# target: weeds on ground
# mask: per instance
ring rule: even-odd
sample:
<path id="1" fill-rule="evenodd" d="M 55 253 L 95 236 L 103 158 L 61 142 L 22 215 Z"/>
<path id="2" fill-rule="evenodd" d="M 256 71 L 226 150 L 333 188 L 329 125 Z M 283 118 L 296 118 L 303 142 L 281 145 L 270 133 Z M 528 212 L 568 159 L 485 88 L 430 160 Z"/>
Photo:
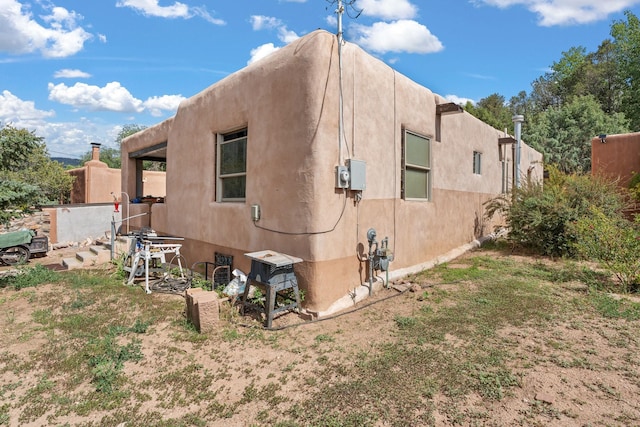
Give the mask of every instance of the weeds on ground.
<path id="1" fill-rule="evenodd" d="M 58 283 L 61 279 L 60 274 L 49 269 L 39 264 L 32 267 L 22 266 L 17 269 L 17 274 L 0 277 L 0 288 L 11 287 L 16 290 L 18 290 L 29 287 L 34 287 L 44 283 Z"/>
<path id="2" fill-rule="evenodd" d="M 360 353 L 354 367 L 342 366 L 346 372 L 340 380 L 330 380 L 331 374 L 327 372 L 324 385 L 307 401 L 294 405 L 287 414 L 290 425 L 317 425 L 372 426 L 378 424 L 394 426 L 435 424 L 434 414 L 436 410 L 453 422 L 462 425 L 473 424 L 487 415 L 458 410 L 468 394 L 475 393 L 488 401 L 502 400 L 521 384 L 521 373 L 512 370 L 510 362 L 518 356 L 510 352 L 508 343 L 497 332 L 505 327 L 527 325 L 531 327 L 548 328 L 550 323 L 558 322 L 575 309 L 571 302 L 560 298 L 555 288 L 557 284 L 576 282 L 592 285 L 592 292 L 581 294 L 584 300 L 603 315 L 635 319 L 637 306 L 626 301 L 614 300 L 593 289 L 593 285 L 606 283 L 608 275 L 593 272 L 572 262 L 546 262 L 523 263 L 512 259 L 486 256 L 480 251 L 478 255 L 458 262 L 453 267 L 446 264 L 413 276 L 413 281 L 422 284 L 424 291 L 415 298 L 419 303 L 411 314 L 396 315 L 393 319 L 398 332 L 395 340 L 377 344 L 374 351 Z M 438 393 L 448 402 L 437 408 L 432 398 Z M 358 407 L 367 409 L 354 412 L 352 402 L 358 402 Z M 335 371 L 335 364 L 329 364 L 326 371 Z"/>
<path id="3" fill-rule="evenodd" d="M 0 372 L 21 378 L 25 372 L 33 373 L 35 379 L 21 395 L 9 383 L 0 390 L 0 424 L 40 422 L 55 425 L 65 415 L 102 416 L 95 425 L 206 425 L 258 407 L 252 426 L 376 426 L 435 425 L 436 414 L 458 425 L 476 425 L 485 423 L 489 413 L 466 408 L 465 401 L 472 394 L 488 404 L 508 397 L 521 383 L 523 373 L 511 367 L 518 355 L 500 331 L 511 325 L 542 329 L 566 320 L 571 313 L 584 312 L 612 319 L 639 320 L 640 307 L 629 299 L 618 299 L 598 291 L 606 288 L 608 277 L 569 262 L 516 262 L 513 258 L 489 256 L 480 250 L 473 256 L 414 275 L 412 280 L 423 287 L 419 294 L 403 293 L 397 300 L 403 311 L 381 311 L 375 306 L 366 309 L 370 319 L 393 331 L 359 347 L 346 346 L 340 333 L 348 327 L 341 323 L 338 330 L 320 330 L 307 337 L 304 329 L 270 332 L 258 328 L 222 323 L 219 334 L 199 335 L 183 316 L 184 300 L 145 295 L 139 288 L 126 286 L 110 272 L 70 273 L 61 275 L 55 291 L 44 293 L 21 291 L 13 294 L 40 303 L 32 315 L 33 329 L 19 336 L 34 334 L 48 343 L 25 359 L 3 351 Z M 287 351 L 297 359 L 260 379 L 261 371 L 250 365 L 238 370 L 231 360 L 247 348 Z M 128 368 L 153 363 L 142 356 L 149 336 L 161 328 L 169 328 L 169 341 L 153 349 L 155 375 L 142 381 L 127 376 Z M 237 400 L 224 401 L 221 397 L 240 376 L 245 380 L 236 392 Z M 525 414 L 523 423 L 542 414 L 564 417 L 533 405 Z M 309 397 L 293 401 L 285 397 L 292 386 L 306 389 Z M 590 367 L 588 359 L 550 359 L 566 366 Z M 177 408 L 189 408 L 175 418 L 163 420 L 163 411 Z M 573 282 L 584 284 L 566 300 L 566 287 L 560 285 Z M 225 307 L 221 321 L 238 319 L 235 311 Z M 20 420 L 9 419 L 9 407 L 21 410 Z M 148 400 L 154 400 L 155 409 L 145 411 L 140 408 Z M 612 339 L 636 342 L 619 331 Z M 202 354 L 210 355 L 213 365 L 202 364 Z M 14 298 L 8 288 L 0 305 Z M 257 364 L 273 363 L 266 354 Z M 218 349 L 223 346 L 234 348 L 230 354 Z"/>

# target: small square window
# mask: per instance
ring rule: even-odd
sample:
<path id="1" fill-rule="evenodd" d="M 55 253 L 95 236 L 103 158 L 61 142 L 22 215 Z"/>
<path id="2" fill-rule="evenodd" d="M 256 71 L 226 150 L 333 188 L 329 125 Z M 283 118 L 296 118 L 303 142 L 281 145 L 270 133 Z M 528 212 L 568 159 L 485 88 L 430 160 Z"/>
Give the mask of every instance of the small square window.
<path id="1" fill-rule="evenodd" d="M 473 155 L 473 173 L 476 174 L 480 175 L 481 173 L 481 165 L 482 153 L 474 150 Z"/>

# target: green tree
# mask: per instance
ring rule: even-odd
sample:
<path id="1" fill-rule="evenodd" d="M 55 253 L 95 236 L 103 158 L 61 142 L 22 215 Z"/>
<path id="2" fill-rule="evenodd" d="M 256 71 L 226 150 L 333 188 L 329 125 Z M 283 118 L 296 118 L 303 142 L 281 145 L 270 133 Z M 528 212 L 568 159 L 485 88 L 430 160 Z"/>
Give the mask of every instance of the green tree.
<path id="1" fill-rule="evenodd" d="M 118 135 L 116 141 L 119 147 L 121 147 L 122 142 L 125 138 L 147 128 L 143 125 L 131 124 L 129 125 L 125 125 Z M 166 171 L 166 162 L 150 161 L 143 161 L 143 169 L 153 171 Z"/>
<path id="2" fill-rule="evenodd" d="M 121 153 L 120 148 L 113 148 L 108 147 L 100 149 L 100 156 L 99 160 L 107 164 L 109 168 L 119 169 L 121 166 Z M 80 164 L 83 164 L 91 160 L 92 156 L 92 152 L 90 151 L 81 156 L 80 160 Z"/>
<path id="3" fill-rule="evenodd" d="M 469 103 L 465 106 L 465 110 L 479 119 L 497 129 L 512 128 L 513 130 L 512 115 L 509 109 L 505 104 L 505 98 L 501 95 L 494 93 L 485 98 L 481 99 L 476 105 Z"/>
<path id="4" fill-rule="evenodd" d="M 123 127 L 116 137 L 116 142 L 118 145 L 118 147 L 121 147 L 122 142 L 125 138 L 134 134 L 142 130 L 146 129 L 146 126 L 142 125 L 134 124 L 128 124 L 123 126 Z"/>
<path id="5" fill-rule="evenodd" d="M 51 160 L 44 144 L 41 144 L 33 150 L 28 160 L 28 165 L 26 169 L 17 174 L 18 179 L 40 188 L 40 196 L 36 203 L 41 204 L 61 204 L 68 202 L 74 179 L 74 177 L 68 174 L 62 164 Z"/>
<path id="6" fill-rule="evenodd" d="M 597 100 L 591 95 L 576 97 L 571 101 L 561 106 L 550 107 L 525 123 L 523 127 L 523 139 L 544 154 L 545 163 L 557 165 L 559 169 L 566 173 L 581 172 L 587 172 L 591 170 L 591 139 L 601 133 L 612 134 L 628 132 L 628 122 L 622 113 L 605 114 Z"/>
<path id="7" fill-rule="evenodd" d="M 28 166 L 29 161 L 29 157 L 34 150 L 39 146 L 43 144 L 43 138 L 36 136 L 34 132 L 24 129 L 16 128 L 10 125 L 5 125 L 0 128 L 0 171 L 6 171 L 13 172 L 23 170 Z"/>
<path id="8" fill-rule="evenodd" d="M 5 125 L 0 130 L 0 223 L 6 223 L 13 217 L 35 205 L 42 204 L 59 203 L 69 196 L 74 178 L 66 173 L 60 163 L 50 160 L 43 138 L 36 136 L 34 132 Z"/>
<path id="9" fill-rule="evenodd" d="M 624 82 L 621 77 L 620 68 L 617 63 L 615 55 L 615 46 L 611 40 L 604 40 L 596 52 L 587 55 L 588 64 L 584 69 L 583 81 L 588 93 L 593 94 L 600 104 L 602 109 L 606 113 L 622 112 L 622 95 L 624 87 Z"/>
<path id="10" fill-rule="evenodd" d="M 640 21 L 631 11 L 626 11 L 625 14 L 627 21 L 615 21 L 611 28 L 611 34 L 614 40 L 616 62 L 620 68 L 620 73 L 624 78 L 626 85 L 623 90 L 622 96 L 623 100 L 621 107 L 622 110 L 630 121 L 632 130 L 640 130 Z"/>
<path id="11" fill-rule="evenodd" d="M 531 110 L 530 101 L 527 95 L 526 91 L 520 91 L 518 94 L 510 99 L 508 107 L 510 112 L 512 116 L 518 114 L 524 115 L 526 118 Z"/>

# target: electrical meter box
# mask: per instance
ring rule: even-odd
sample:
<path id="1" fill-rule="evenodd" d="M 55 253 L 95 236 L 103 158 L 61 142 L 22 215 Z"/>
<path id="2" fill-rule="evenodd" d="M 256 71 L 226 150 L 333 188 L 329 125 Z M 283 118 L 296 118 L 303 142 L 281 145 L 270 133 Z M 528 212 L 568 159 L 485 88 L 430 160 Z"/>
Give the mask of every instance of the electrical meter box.
<path id="1" fill-rule="evenodd" d="M 350 174 L 350 185 L 349 189 L 355 191 L 362 191 L 366 189 L 366 162 L 361 160 L 349 159 L 348 162 L 348 166 Z"/>

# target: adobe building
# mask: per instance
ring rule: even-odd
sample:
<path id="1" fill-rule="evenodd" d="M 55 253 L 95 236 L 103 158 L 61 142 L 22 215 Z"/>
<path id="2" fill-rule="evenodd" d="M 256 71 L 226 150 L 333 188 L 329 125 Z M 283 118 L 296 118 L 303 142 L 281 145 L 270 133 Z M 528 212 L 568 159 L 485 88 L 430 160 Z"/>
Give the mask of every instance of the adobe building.
<path id="1" fill-rule="evenodd" d="M 623 188 L 628 188 L 630 181 L 636 173 L 640 173 L 640 132 L 632 133 L 609 135 L 603 134 L 591 139 L 591 156 L 592 174 L 601 176 L 618 181 L 618 185 Z"/>
<path id="2" fill-rule="evenodd" d="M 229 76 L 181 103 L 175 116 L 125 139 L 122 145 L 122 191 L 141 196 L 141 164 L 144 159 L 166 159 L 167 178 L 165 203 L 129 205 L 128 216 L 147 214 L 132 219 L 132 226 L 149 226 L 160 234 L 184 237 L 182 252 L 188 265 L 201 261 L 213 261 L 216 253 L 233 256 L 233 267 L 249 273 L 251 261 L 243 254 L 269 249 L 303 259 L 295 268 L 307 310 L 321 316 L 351 305 L 368 283 L 368 230 L 375 229 L 379 246 L 385 237 L 393 257 L 388 273 L 376 271 L 376 283 L 419 271 L 437 262 L 444 262 L 470 248 L 473 241 L 492 232 L 494 226 L 484 220 L 484 203 L 512 186 L 514 152 L 505 135 L 386 65 L 353 44 L 345 43 L 340 62 L 337 36 L 320 29 Z M 519 176 L 542 179 L 542 155 L 523 143 L 521 147 Z"/>
<path id="3" fill-rule="evenodd" d="M 127 198 L 120 193 L 121 186 L 121 170 L 111 168 L 105 163 L 100 160 L 100 143 L 92 143 L 91 159 L 85 163 L 82 167 L 71 169 L 66 172 L 75 177 L 71 191 L 70 204 L 113 203 L 115 194 L 117 201 L 126 202 Z M 144 195 L 156 197 L 165 197 L 165 173 L 160 171 L 142 171 L 141 188 Z"/>

